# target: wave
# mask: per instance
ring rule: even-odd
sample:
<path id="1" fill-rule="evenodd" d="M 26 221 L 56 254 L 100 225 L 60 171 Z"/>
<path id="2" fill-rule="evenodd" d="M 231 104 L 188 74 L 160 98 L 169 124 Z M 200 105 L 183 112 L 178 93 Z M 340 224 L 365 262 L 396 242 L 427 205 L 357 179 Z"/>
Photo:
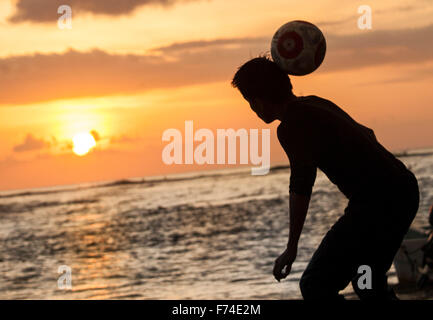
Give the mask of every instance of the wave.
<path id="1" fill-rule="evenodd" d="M 240 168 L 222 169 L 203 172 L 198 172 L 178 174 L 160 176 L 140 178 L 122 179 L 114 181 L 98 183 L 89 185 L 80 184 L 76 186 L 67 188 L 63 187 L 58 187 L 54 189 L 23 191 L 12 193 L 0 194 L 0 199 L 5 198 L 9 198 L 50 194 L 66 192 L 83 190 L 95 188 L 101 188 L 134 185 L 141 185 L 147 187 L 151 187 L 157 184 L 184 181 L 196 180 L 208 178 L 232 177 L 241 175 L 250 174 L 250 167 L 242 167 Z M 423 150 L 403 151 L 404 152 L 394 153 L 395 156 L 400 158 L 405 157 L 421 157 L 433 155 L 433 151 L 428 149 Z M 291 168 L 289 164 L 277 164 L 270 167 L 270 174 Z"/>
<path id="2" fill-rule="evenodd" d="M 66 188 L 55 190 L 49 190 L 33 191 L 29 191 L 21 192 L 6 194 L 0 194 L 0 199 L 5 198 L 21 197 L 26 196 L 30 196 L 41 195 L 57 193 L 72 191 L 75 191 L 82 188 L 76 187 L 78 188 Z"/>
<path id="3" fill-rule="evenodd" d="M 134 185 L 141 185 L 147 187 L 151 187 L 158 184 L 185 181 L 196 180 L 208 178 L 215 178 L 244 175 L 250 173 L 250 167 L 246 168 L 242 168 L 217 170 L 197 173 L 198 172 L 172 175 L 141 178 L 122 179 L 109 182 L 98 183 L 86 186 L 80 185 L 70 188 L 65 188 L 59 187 L 55 189 L 47 190 L 22 191 L 14 193 L 0 194 L 0 199 L 5 198 L 9 198 L 50 194 L 75 191 L 97 188 L 103 188 L 123 186 Z M 270 168 L 270 172 L 274 172 L 279 170 L 284 167 L 288 169 L 288 166 L 282 166 L 278 165 Z"/>
<path id="4" fill-rule="evenodd" d="M 393 154 L 395 155 L 395 156 L 400 158 L 402 157 L 406 157 L 421 156 L 421 157 L 425 156 L 429 156 L 433 155 L 433 153 L 432 151 L 416 152 L 412 152 L 404 151 L 402 152 Z"/>
<path id="5" fill-rule="evenodd" d="M 27 203 L 18 202 L 14 202 L 9 204 L 0 204 L 0 213 L 16 213 L 25 212 L 39 208 L 44 207 L 49 207 L 60 206 L 67 205 L 65 206 L 80 204 L 89 204 L 98 202 L 98 199 L 79 199 L 75 200 L 62 202 L 60 201 L 34 201 Z"/>

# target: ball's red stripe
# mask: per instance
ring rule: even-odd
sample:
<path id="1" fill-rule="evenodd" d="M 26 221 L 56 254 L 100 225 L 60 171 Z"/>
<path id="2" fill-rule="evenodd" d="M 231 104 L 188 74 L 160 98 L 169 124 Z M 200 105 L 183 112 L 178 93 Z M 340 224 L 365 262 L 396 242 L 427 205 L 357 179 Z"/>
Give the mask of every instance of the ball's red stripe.
<path id="1" fill-rule="evenodd" d="M 277 48 L 279 55 L 287 59 L 291 59 L 294 58 L 300 54 L 300 53 L 303 49 L 303 41 L 301 36 L 297 33 L 293 31 L 290 31 L 285 33 L 279 37 L 277 45 Z M 292 50 L 287 50 L 284 45 L 284 43 L 289 40 L 293 40 L 295 45 L 294 46 Z"/>

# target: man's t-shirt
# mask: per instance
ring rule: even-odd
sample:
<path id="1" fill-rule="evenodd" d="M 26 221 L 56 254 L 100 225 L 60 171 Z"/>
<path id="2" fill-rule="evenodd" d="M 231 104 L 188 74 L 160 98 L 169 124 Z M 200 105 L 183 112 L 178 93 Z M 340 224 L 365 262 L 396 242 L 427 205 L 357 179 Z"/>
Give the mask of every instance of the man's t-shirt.
<path id="1" fill-rule="evenodd" d="M 407 168 L 378 142 L 372 130 L 356 122 L 345 112 L 332 102 L 316 96 L 297 97 L 295 102 L 289 105 L 287 112 L 277 130 L 279 140 L 289 158 L 291 170 L 290 183 L 290 192 L 306 195 L 310 195 L 315 181 L 317 168 L 323 171 L 327 176 L 349 200 L 353 195 L 368 194 L 370 190 L 376 192 L 378 186 L 383 186 L 393 178 L 406 173 Z"/>

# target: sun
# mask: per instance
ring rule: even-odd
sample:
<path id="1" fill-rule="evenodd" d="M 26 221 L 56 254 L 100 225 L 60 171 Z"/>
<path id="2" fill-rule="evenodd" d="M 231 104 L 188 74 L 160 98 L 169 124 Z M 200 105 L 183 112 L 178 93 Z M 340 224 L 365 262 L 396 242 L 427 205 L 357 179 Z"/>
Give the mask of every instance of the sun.
<path id="1" fill-rule="evenodd" d="M 92 134 L 86 132 L 84 133 L 79 133 L 74 136 L 72 140 L 73 142 L 73 151 L 76 155 L 81 156 L 82 156 L 88 153 L 92 148 L 96 146 L 96 142 L 95 139 Z"/>

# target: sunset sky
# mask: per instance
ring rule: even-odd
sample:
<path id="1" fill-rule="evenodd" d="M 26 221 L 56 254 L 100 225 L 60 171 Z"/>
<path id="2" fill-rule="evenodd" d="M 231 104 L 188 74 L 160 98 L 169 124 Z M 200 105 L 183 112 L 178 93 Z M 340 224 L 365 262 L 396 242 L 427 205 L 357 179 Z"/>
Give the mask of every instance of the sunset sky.
<path id="1" fill-rule="evenodd" d="M 133 0 L 127 1 L 89 0 L 0 0 L 0 190 L 18 189 L 146 176 L 216 168 L 216 166 L 180 165 L 168 166 L 162 162 L 161 153 L 167 143 L 160 140 L 165 129 L 174 128 L 184 131 L 185 120 L 193 120 L 195 129 L 208 128 L 214 131 L 218 128 L 271 128 L 271 161 L 276 164 L 287 160 L 276 138 L 276 122 L 269 126 L 256 117 L 240 94 L 229 85 L 236 68 L 251 58 L 268 51 L 272 35 L 283 24 L 291 20 L 306 20 L 318 25 L 327 39 L 327 54 L 321 67 L 309 76 L 291 77 L 295 95 L 316 95 L 332 100 L 360 122 L 374 129 L 379 140 L 392 151 L 433 146 L 433 0 L 406 1 L 402 0 L 361 1 L 321 0 L 302 1 L 290 0 Z M 368 4 L 372 9 L 373 24 L 371 30 L 360 30 L 357 25 L 359 6 Z M 72 29 L 59 29 L 57 7 L 67 3 L 72 9 Z M 95 144 L 89 153 L 79 156 L 74 151 L 73 138 L 85 133 L 82 142 Z"/>

